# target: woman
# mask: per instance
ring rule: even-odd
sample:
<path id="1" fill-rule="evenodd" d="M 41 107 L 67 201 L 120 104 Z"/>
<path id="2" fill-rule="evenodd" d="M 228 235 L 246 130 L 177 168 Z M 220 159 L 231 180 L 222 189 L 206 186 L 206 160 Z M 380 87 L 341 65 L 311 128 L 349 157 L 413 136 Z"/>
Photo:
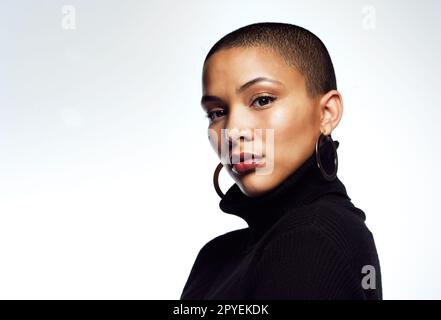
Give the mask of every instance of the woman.
<path id="1" fill-rule="evenodd" d="M 215 189 L 221 197 L 220 207 L 225 213 L 237 215 L 247 221 L 248 227 L 223 234 L 206 243 L 199 252 L 181 295 L 181 299 L 382 299 L 381 270 L 373 236 L 365 224 L 365 213 L 353 205 L 344 185 L 337 176 L 338 163 L 337 150 L 339 143 L 331 138 L 331 133 L 337 126 L 342 116 L 343 108 L 342 98 L 337 89 L 333 65 L 327 50 L 319 38 L 304 28 L 285 23 L 265 22 L 252 24 L 238 29 L 226 35 L 211 48 L 204 62 L 202 106 L 209 119 L 209 138 L 221 161 L 214 174 Z M 224 194 L 220 189 L 216 179 L 224 167 L 236 183 Z"/>

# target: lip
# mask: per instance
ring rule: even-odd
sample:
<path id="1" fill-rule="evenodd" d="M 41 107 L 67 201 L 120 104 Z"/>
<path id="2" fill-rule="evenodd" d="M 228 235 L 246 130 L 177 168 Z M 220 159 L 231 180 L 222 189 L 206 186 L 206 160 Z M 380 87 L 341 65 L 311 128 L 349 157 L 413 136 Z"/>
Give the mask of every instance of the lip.
<path id="1" fill-rule="evenodd" d="M 265 157 L 252 153 L 242 152 L 238 154 L 233 154 L 230 158 L 230 164 L 233 172 L 240 175 L 254 170 L 257 168 L 264 166 L 265 162 Z M 233 164 L 233 157 L 236 162 Z"/>

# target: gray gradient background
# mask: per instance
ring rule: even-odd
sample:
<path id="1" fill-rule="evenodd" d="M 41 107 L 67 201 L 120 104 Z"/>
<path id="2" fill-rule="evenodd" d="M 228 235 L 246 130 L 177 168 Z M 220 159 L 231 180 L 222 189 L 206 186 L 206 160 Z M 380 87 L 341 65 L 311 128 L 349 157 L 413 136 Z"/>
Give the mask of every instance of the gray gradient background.
<path id="1" fill-rule="evenodd" d="M 211 179 L 218 160 L 206 137 L 207 120 L 200 107 L 202 61 L 212 44 L 229 31 L 253 22 L 276 21 L 298 24 L 317 34 L 325 43 L 332 57 L 344 103 L 343 119 L 332 135 L 339 143 L 339 175 L 355 205 L 366 211 L 366 223 L 374 235 L 381 263 L 384 299 L 441 298 L 441 249 L 440 158 L 441 114 L 439 102 L 441 65 L 440 58 L 441 1 L 433 1 L 175 1 L 10 1 L 0 0 L 0 298 L 149 299 L 178 298 L 199 249 L 209 240 L 220 234 L 246 225 L 242 219 L 221 213 Z M 73 5 L 76 10 L 76 30 L 66 30 L 61 27 L 62 5 Z M 365 28 L 363 8 L 373 6 L 376 14 L 375 29 Z M 220 184 L 225 192 L 233 181 L 223 172 Z"/>

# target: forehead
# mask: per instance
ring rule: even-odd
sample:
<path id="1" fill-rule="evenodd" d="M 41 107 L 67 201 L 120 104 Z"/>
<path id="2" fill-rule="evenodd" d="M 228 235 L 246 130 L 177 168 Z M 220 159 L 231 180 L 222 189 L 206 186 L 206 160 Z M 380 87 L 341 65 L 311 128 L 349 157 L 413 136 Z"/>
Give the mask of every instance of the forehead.
<path id="1" fill-rule="evenodd" d="M 288 65 L 283 58 L 272 49 L 263 47 L 240 47 L 234 48 L 222 49 L 210 56 L 206 62 L 203 69 L 203 90 L 216 90 L 232 86 L 236 87 L 254 78 L 261 77 L 267 77 L 278 80 L 289 86 L 302 85 L 304 81 L 303 77 L 296 68 Z"/>

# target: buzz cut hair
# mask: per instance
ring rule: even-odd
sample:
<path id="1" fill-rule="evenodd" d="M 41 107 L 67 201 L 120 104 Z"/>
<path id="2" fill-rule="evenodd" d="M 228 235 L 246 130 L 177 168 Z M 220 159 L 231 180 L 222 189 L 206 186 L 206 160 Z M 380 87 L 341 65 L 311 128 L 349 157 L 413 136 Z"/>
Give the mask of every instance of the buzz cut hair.
<path id="1" fill-rule="evenodd" d="M 277 22 L 261 22 L 247 25 L 237 29 L 225 35 L 212 46 L 205 58 L 204 65 L 209 57 L 218 51 L 224 49 L 242 47 L 261 47 L 271 49 L 281 56 L 289 66 L 295 67 L 305 79 L 307 93 L 312 98 L 337 88 L 335 72 L 331 58 L 323 42 L 314 34 L 305 28 L 292 24 Z"/>

